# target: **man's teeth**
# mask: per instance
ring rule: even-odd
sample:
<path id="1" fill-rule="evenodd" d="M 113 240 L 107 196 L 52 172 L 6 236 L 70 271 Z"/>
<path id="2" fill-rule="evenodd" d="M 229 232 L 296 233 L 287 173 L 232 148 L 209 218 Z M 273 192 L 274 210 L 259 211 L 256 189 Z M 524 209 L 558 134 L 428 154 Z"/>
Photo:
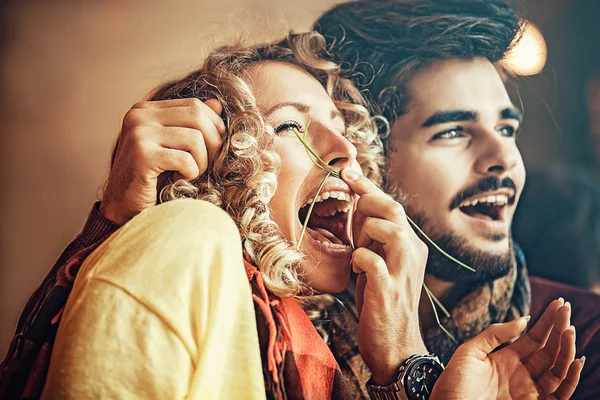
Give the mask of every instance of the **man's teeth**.
<path id="1" fill-rule="evenodd" d="M 504 195 L 488 195 L 490 196 L 485 196 L 475 199 L 461 203 L 460 207 L 465 207 L 474 206 L 480 203 L 486 204 L 490 206 L 502 207 L 508 203 L 508 196 Z"/>

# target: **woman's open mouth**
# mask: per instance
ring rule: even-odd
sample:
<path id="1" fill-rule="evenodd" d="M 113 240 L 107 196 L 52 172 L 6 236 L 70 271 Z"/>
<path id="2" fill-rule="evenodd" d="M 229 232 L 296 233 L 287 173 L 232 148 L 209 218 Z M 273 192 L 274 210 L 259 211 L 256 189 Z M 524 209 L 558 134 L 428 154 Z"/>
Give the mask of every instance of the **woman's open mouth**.
<path id="1" fill-rule="evenodd" d="M 347 251 L 352 249 L 350 234 L 350 221 L 351 211 L 354 205 L 354 198 L 349 188 L 344 188 L 340 185 L 328 185 L 327 181 L 316 199 L 314 199 L 314 195 L 299 209 L 298 216 L 301 224 L 304 224 L 309 209 L 314 200 L 314 205 L 307 224 L 306 234 L 323 246 L 323 248 L 333 250 L 337 249 Z"/>

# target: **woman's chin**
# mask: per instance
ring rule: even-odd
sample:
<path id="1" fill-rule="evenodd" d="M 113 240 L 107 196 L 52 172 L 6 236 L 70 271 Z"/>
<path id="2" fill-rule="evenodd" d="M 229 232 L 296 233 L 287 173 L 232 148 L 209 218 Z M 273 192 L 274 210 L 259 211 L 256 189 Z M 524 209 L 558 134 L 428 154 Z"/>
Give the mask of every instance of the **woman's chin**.
<path id="1" fill-rule="evenodd" d="M 340 263 L 340 260 L 334 260 L 337 262 L 329 263 L 325 260 L 321 260 L 320 262 L 314 263 L 307 261 L 303 262 L 302 268 L 304 271 L 304 279 L 311 288 L 317 292 L 322 294 L 329 293 L 338 293 L 344 290 L 349 283 L 351 274 L 350 262 Z M 309 266 L 304 264 L 312 264 Z"/>

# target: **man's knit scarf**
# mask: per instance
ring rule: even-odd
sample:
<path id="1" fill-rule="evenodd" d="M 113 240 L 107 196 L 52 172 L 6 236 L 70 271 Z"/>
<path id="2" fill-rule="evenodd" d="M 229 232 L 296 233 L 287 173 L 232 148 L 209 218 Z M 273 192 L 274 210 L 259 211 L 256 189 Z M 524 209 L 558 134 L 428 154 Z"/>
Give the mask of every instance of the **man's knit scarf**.
<path id="1" fill-rule="evenodd" d="M 531 301 L 530 286 L 523 254 L 515 244 L 516 264 L 507 275 L 475 287 L 450 310 L 451 317 L 441 319 L 441 324 L 457 339 L 458 345 L 436 325 L 424 332 L 424 341 L 429 351 L 438 356 L 443 363 L 447 363 L 459 345 L 471 339 L 492 324 L 508 322 L 516 318 L 529 314 Z M 358 339 L 357 335 L 359 316 L 355 304 L 354 286 L 352 282 L 347 290 L 336 296 L 343 304 L 346 310 L 339 313 L 329 313 L 328 322 L 323 324 L 316 322 L 319 331 L 326 330 L 329 336 L 330 347 L 338 362 L 346 379 L 354 398 L 369 398 L 364 385 L 370 376 L 370 372 L 358 352 Z"/>

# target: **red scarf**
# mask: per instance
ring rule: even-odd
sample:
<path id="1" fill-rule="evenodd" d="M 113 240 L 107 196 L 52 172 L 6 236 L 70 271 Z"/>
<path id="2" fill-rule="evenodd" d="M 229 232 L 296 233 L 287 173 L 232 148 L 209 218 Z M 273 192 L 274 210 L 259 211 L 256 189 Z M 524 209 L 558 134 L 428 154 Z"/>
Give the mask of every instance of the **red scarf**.
<path id="1" fill-rule="evenodd" d="M 263 372 L 268 399 L 339 399 L 350 398 L 347 394 L 346 385 L 334 356 L 316 330 L 297 300 L 293 298 L 282 299 L 267 293 L 261 274 L 248 260 L 244 260 L 247 274 L 252 289 L 263 364 Z"/>

